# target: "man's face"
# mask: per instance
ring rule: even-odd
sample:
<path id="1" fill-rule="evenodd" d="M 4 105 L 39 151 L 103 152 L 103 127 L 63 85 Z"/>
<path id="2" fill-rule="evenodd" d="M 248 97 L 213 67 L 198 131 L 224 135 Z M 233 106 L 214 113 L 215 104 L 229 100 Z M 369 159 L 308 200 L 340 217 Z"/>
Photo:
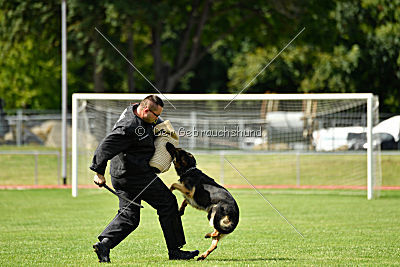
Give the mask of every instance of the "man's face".
<path id="1" fill-rule="evenodd" d="M 148 123 L 154 123 L 162 113 L 163 109 L 161 106 L 155 105 L 149 105 L 145 107 L 143 111 L 144 111 L 143 120 Z"/>

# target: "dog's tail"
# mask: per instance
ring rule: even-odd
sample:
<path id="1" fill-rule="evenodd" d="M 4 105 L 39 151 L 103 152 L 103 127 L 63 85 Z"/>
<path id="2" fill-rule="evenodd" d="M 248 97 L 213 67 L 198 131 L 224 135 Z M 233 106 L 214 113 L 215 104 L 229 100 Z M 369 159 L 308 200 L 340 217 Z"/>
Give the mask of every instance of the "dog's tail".
<path id="1" fill-rule="evenodd" d="M 229 204 L 222 204 L 217 206 L 217 209 L 215 213 L 213 224 L 214 228 L 219 232 L 223 234 L 228 234 L 234 231 L 234 230 L 238 224 L 239 220 L 239 211 L 238 207 L 236 203 L 235 202 L 233 206 L 230 202 Z"/>

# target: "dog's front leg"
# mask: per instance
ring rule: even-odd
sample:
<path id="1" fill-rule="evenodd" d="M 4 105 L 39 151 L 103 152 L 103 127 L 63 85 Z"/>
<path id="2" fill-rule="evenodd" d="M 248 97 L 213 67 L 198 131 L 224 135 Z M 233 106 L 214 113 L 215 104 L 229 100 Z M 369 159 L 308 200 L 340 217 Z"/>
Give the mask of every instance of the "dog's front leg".
<path id="1" fill-rule="evenodd" d="M 191 191 L 190 191 L 183 185 L 179 183 L 173 183 L 170 187 L 170 191 L 172 191 L 176 189 L 182 193 L 186 195 L 190 195 Z"/>
<path id="2" fill-rule="evenodd" d="M 175 190 L 176 188 L 177 183 L 173 183 L 172 185 L 171 183 L 170 190 L 171 192 Z"/>
<path id="3" fill-rule="evenodd" d="M 188 204 L 187 200 L 185 199 L 184 199 L 179 209 L 179 214 L 180 216 L 184 215 L 184 213 L 185 209 Z"/>
<path id="4" fill-rule="evenodd" d="M 171 190 L 171 192 L 175 190 L 175 189 L 179 189 L 180 184 L 174 183 L 169 187 L 169 190 Z"/>

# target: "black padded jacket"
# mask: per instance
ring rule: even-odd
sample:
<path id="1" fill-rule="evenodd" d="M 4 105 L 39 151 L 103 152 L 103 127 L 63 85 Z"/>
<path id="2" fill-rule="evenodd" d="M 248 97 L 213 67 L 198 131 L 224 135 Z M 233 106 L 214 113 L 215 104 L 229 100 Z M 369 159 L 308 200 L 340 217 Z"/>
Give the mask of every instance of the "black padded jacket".
<path id="1" fill-rule="evenodd" d="M 111 160 L 110 169 L 111 176 L 117 178 L 148 175 L 149 174 L 154 174 L 154 169 L 149 166 L 149 162 L 155 151 L 154 142 L 154 124 L 147 123 L 133 113 L 139 104 L 134 104 L 127 107 L 121 115 L 119 119 L 115 124 L 112 130 L 100 143 L 95 152 L 90 169 L 100 174 L 104 175 L 107 165 L 108 160 Z M 156 124 L 162 122 L 162 118 L 158 118 Z"/>

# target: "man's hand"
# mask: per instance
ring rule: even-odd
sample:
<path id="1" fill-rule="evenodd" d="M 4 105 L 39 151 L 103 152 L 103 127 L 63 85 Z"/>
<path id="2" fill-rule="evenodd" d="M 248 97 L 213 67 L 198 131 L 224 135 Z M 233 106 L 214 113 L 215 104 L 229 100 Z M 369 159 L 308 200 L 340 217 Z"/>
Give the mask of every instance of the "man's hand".
<path id="1" fill-rule="evenodd" d="M 102 187 L 105 183 L 106 185 L 106 180 L 104 176 L 104 175 L 97 173 L 94 176 L 93 181 L 94 179 L 94 183 L 100 187 Z"/>

